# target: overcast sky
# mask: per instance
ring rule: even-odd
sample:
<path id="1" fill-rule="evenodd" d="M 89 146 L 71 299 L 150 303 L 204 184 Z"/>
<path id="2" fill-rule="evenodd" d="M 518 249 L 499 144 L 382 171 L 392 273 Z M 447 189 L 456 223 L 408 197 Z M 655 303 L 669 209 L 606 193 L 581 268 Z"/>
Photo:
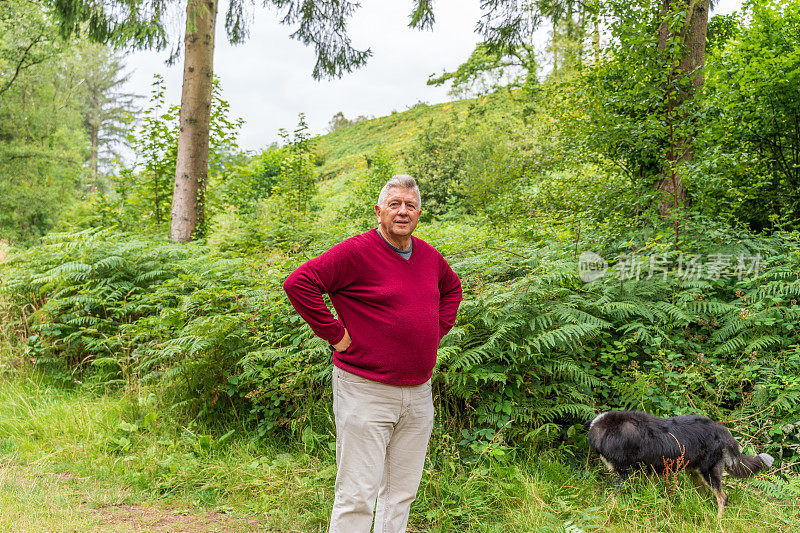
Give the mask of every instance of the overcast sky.
<path id="1" fill-rule="evenodd" d="M 252 150 L 262 148 L 277 140 L 280 127 L 291 131 L 296 125 L 299 112 L 303 112 L 313 133 L 324 133 L 331 117 L 340 110 L 350 119 L 360 115 L 385 116 L 394 110 L 403 111 L 420 101 L 432 104 L 449 100 L 446 87 L 430 87 L 425 84 L 430 74 L 453 70 L 467 59 L 480 37 L 474 31 L 481 14 L 478 0 L 438 0 L 433 4 L 436 22 L 432 31 L 413 30 L 407 27 L 412 4 L 410 0 L 362 0 L 362 6 L 350 20 L 348 32 L 356 49 L 370 48 L 373 54 L 365 67 L 332 81 L 314 81 L 311 74 L 315 61 L 314 50 L 289 37 L 294 29 L 279 24 L 276 11 L 264 8 L 256 8 L 249 39 L 236 47 L 228 43 L 224 31 L 224 11 L 226 2 L 221 2 L 217 28 L 214 69 L 222 84 L 223 98 L 230 102 L 232 118 L 242 117 L 245 121 L 240 134 L 240 147 Z M 160 73 L 165 77 L 168 103 L 180 103 L 182 58 L 173 66 L 164 65 L 169 52 L 131 52 L 125 60 L 131 75 L 125 91 L 148 96 L 154 73 Z M 712 14 L 729 13 L 741 7 L 741 0 L 720 0 Z M 546 43 L 546 32 L 540 32 L 542 49 Z"/>

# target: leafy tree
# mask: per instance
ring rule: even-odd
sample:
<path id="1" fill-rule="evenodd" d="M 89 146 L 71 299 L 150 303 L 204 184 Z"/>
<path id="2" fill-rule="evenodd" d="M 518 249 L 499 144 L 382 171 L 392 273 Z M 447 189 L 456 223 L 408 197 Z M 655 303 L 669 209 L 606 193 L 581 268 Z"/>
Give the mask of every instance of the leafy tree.
<path id="1" fill-rule="evenodd" d="M 629 2 L 611 4 L 609 26 L 615 39 L 609 47 L 607 60 L 597 66 L 584 82 L 589 91 L 587 99 L 597 126 L 592 132 L 604 147 L 603 151 L 629 172 L 652 183 L 653 189 L 662 193 L 659 206 L 662 214 L 667 215 L 686 201 L 683 179 L 693 155 L 693 145 L 698 129 L 698 104 L 695 97 L 703 83 L 704 53 L 709 2 L 676 0 L 657 2 L 641 0 L 632 6 Z"/>
<path id="2" fill-rule="evenodd" d="M 438 86 L 450 81 L 452 85 L 451 94 L 457 97 L 486 94 L 502 87 L 531 89 L 537 84 L 538 64 L 536 57 L 535 33 L 546 18 L 553 25 L 549 49 L 552 53 L 553 77 L 580 67 L 583 62 L 588 23 L 593 22 L 595 26 L 596 50 L 599 55 L 599 19 L 600 3 L 591 1 L 581 3 L 574 0 L 536 0 L 532 2 L 510 2 L 506 0 L 489 0 L 483 4 L 487 13 L 480 27 L 488 39 L 476 46 L 468 60 L 452 72 L 445 72 L 439 76 L 430 76 L 428 84 Z"/>
<path id="3" fill-rule="evenodd" d="M 295 129 L 291 139 L 287 130 L 281 129 L 280 134 L 286 145 L 286 156 L 282 161 L 277 185 L 272 191 L 280 197 L 288 212 L 295 216 L 303 217 L 309 213 L 313 197 L 316 192 L 316 183 L 312 160 L 313 142 L 310 136 L 304 114 L 300 113 L 298 125 Z"/>
<path id="4" fill-rule="evenodd" d="M 589 20 L 598 24 L 600 14 L 613 39 L 601 58 L 597 43 L 595 65 L 582 81 L 571 83 L 580 105 L 587 109 L 593 123 L 588 129 L 586 144 L 614 160 L 643 179 L 649 180 L 653 189 L 661 192 L 660 211 L 665 217 L 686 200 L 682 177 L 689 172 L 698 128 L 698 104 L 695 97 L 703 83 L 704 56 L 709 0 L 657 0 L 613 1 L 576 6 L 570 1 L 521 3 L 502 0 L 487 0 L 483 6 L 493 11 L 481 23 L 480 27 L 487 35 L 490 49 L 523 43 L 544 15 L 567 22 L 567 31 L 579 46 L 574 51 L 577 63 L 581 63 L 584 30 L 569 30 L 573 14 L 584 8 L 586 15 L 577 17 L 582 27 Z"/>
<path id="5" fill-rule="evenodd" d="M 318 207 L 312 202 L 316 194 L 317 177 L 314 161 L 314 141 L 309 134 L 304 115 L 301 114 L 296 128 L 291 133 L 280 129 L 284 143 L 281 147 L 273 146 L 251 161 L 235 165 L 232 172 L 226 175 L 219 188 L 225 193 L 221 197 L 219 214 L 213 218 L 214 230 L 209 234 L 208 241 L 211 246 L 224 250 L 234 250 L 238 253 L 262 252 L 266 249 L 278 249 L 295 254 L 321 238 L 325 233 L 318 223 Z"/>
<path id="6" fill-rule="evenodd" d="M 365 156 L 367 163 L 367 168 L 350 181 L 349 201 L 339 213 L 339 217 L 353 225 L 360 231 L 366 231 L 376 225 L 374 210 L 379 192 L 383 186 L 391 177 L 397 173 L 398 163 L 397 158 L 389 153 L 385 147 L 380 146 L 371 153 Z"/>
<path id="7" fill-rule="evenodd" d="M 582 162 L 594 162 L 604 166 L 609 162 L 623 172 L 633 185 L 639 199 L 636 206 L 637 218 L 641 208 L 655 207 L 659 217 L 672 223 L 676 241 L 679 237 L 686 199 L 684 180 L 696 169 L 692 163 L 695 141 L 704 124 L 701 103 L 698 97 L 703 79 L 704 56 L 695 53 L 694 45 L 703 46 L 705 37 L 704 26 L 690 40 L 696 15 L 703 22 L 704 16 L 653 0 L 640 0 L 636 2 L 607 3 L 605 19 L 612 38 L 598 62 L 588 66 L 574 76 L 561 79 L 543 97 L 562 91 L 572 96 L 555 98 L 552 104 L 560 109 L 553 116 L 568 119 L 573 154 Z M 701 2 L 693 8 L 703 11 L 704 6 Z"/>
<path id="8" fill-rule="evenodd" d="M 256 210 L 257 206 L 260 201 L 270 197 L 273 189 L 278 183 L 281 173 L 283 160 L 287 157 L 287 148 L 273 145 L 254 157 L 242 157 L 235 163 L 226 167 L 226 176 L 219 188 L 218 202 L 221 210 L 232 210 L 242 215 L 252 215 Z"/>
<path id="9" fill-rule="evenodd" d="M 514 130 L 512 120 L 500 125 L 493 124 L 489 125 L 480 124 L 475 127 L 470 127 L 470 135 L 464 139 L 465 154 L 463 175 L 464 179 L 462 184 L 468 205 L 477 212 L 486 212 L 492 220 L 494 203 L 501 197 L 512 195 L 517 203 L 519 199 L 515 189 L 524 180 L 523 171 L 526 161 L 525 155 L 519 150 L 515 142 L 517 134 Z M 501 224 L 507 222 L 507 218 L 500 220 L 496 215 L 493 221 Z"/>
<path id="10" fill-rule="evenodd" d="M 463 212 L 468 207 L 466 193 L 464 189 L 464 168 L 467 155 L 463 140 L 466 131 L 461 120 L 455 115 L 436 123 L 431 120 L 425 129 L 417 136 L 407 159 L 410 165 L 411 175 L 415 176 L 419 184 L 423 208 L 423 215 L 426 219 L 442 217 L 446 213 Z"/>
<path id="11" fill-rule="evenodd" d="M 0 239 L 6 239 L 17 245 L 32 244 L 56 224 L 60 215 L 74 201 L 83 180 L 86 140 L 82 124 L 82 102 L 79 89 L 85 70 L 74 49 L 59 41 L 55 27 L 47 20 L 40 3 L 9 1 L 0 3 Z"/>
<path id="12" fill-rule="evenodd" d="M 468 103 L 463 114 L 455 112 L 430 121 L 415 137 L 405 158 L 410 174 L 414 176 L 420 185 L 425 219 L 459 216 L 467 213 L 486 212 L 488 206 L 501 196 L 510 193 L 522 177 L 523 166 L 529 165 L 529 158 L 518 144 L 530 131 L 524 122 L 524 106 L 515 95 L 507 91 L 500 91 Z"/>
<path id="13" fill-rule="evenodd" d="M 328 131 L 332 132 L 337 130 L 342 129 L 352 124 L 350 120 L 346 118 L 343 112 L 339 111 L 333 116 L 329 122 L 328 127 Z"/>
<path id="14" fill-rule="evenodd" d="M 706 39 L 706 54 L 708 55 L 719 50 L 730 40 L 738 35 L 743 25 L 741 21 L 741 12 L 735 12 L 727 15 L 717 14 L 709 20 Z"/>
<path id="15" fill-rule="evenodd" d="M 796 228 L 800 217 L 800 5 L 797 0 L 746 3 L 744 17 L 751 20 L 749 27 L 728 29 L 728 40 L 715 51 L 708 78 L 709 112 L 715 118 L 706 136 L 706 160 L 714 183 L 698 183 L 700 189 L 710 193 L 713 200 L 730 206 L 736 215 L 758 229 L 771 226 L 780 219 Z"/>
<path id="16" fill-rule="evenodd" d="M 587 33 L 586 28 L 590 22 L 595 25 L 594 40 L 596 52 L 599 53 L 599 14 L 608 2 L 603 3 L 593 0 L 579 2 L 575 0 L 537 0 L 522 2 L 511 0 L 486 0 L 481 4 L 485 13 L 478 25 L 478 29 L 484 36 L 484 43 L 488 50 L 495 52 L 509 51 L 532 45 L 534 32 L 541 26 L 543 20 L 548 19 L 552 25 L 552 31 L 550 49 L 553 54 L 553 72 L 557 74 L 561 70 L 569 70 L 574 66 L 582 64 Z"/>
<path id="17" fill-rule="evenodd" d="M 165 96 L 165 85 L 162 75 L 155 74 L 148 106 L 143 113 L 143 121 L 136 135 L 132 135 L 129 141 L 135 152 L 142 160 L 137 162 L 137 166 L 141 165 L 141 170 L 136 177 L 134 190 L 130 201 L 132 206 L 138 205 L 139 214 L 136 218 L 143 217 L 150 220 L 157 226 L 165 222 L 171 201 L 171 194 L 177 156 L 179 121 L 179 109 L 177 105 L 167 106 Z"/>
<path id="18" fill-rule="evenodd" d="M 8 91 L 24 72 L 57 55 L 65 45 L 58 38 L 43 11 L 41 3 L 37 0 L 4 0 L 0 5 L 0 99 Z"/>
<path id="19" fill-rule="evenodd" d="M 364 115 L 360 115 L 352 120 L 345 117 L 344 112 L 339 111 L 330 119 L 328 126 L 328 131 L 331 132 L 348 127 L 348 126 L 373 119 L 375 117 L 369 117 Z"/>
<path id="20" fill-rule="evenodd" d="M 592 22 L 594 26 L 593 43 L 595 50 L 595 60 L 599 55 L 599 20 L 600 2 L 594 1 L 587 2 L 572 0 L 539 0 L 541 14 L 549 18 L 552 24 L 551 40 L 549 48 L 551 52 L 553 65 L 551 76 L 556 77 L 578 70 L 584 65 L 585 57 L 586 39 L 588 35 L 587 26 Z"/>
<path id="21" fill-rule="evenodd" d="M 704 82 L 705 48 L 710 0 L 662 0 L 662 5 L 658 31 L 658 52 L 667 67 L 665 104 L 666 108 L 665 118 L 669 132 L 669 142 L 663 176 L 657 183 L 657 189 L 665 193 L 661 203 L 661 212 L 667 214 L 671 209 L 681 206 L 686 199 L 682 177 L 686 163 L 692 161 L 697 130 L 693 126 L 693 98 Z"/>

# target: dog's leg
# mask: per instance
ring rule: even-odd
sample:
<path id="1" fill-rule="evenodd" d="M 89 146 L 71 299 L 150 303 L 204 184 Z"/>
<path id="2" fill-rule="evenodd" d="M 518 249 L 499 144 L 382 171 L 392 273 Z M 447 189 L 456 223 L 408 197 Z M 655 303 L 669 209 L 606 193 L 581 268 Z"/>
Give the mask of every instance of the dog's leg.
<path id="1" fill-rule="evenodd" d="M 617 472 L 616 471 L 612 463 L 606 459 L 606 458 L 601 455 L 600 456 L 601 461 L 607 469 L 609 471 L 613 473 Z"/>
<path id="2" fill-rule="evenodd" d="M 711 472 L 698 472 L 698 477 L 704 486 L 712 492 L 713 492 L 716 498 L 718 506 L 718 519 L 722 519 L 722 514 L 728 500 L 721 486 L 721 470 L 715 467 Z"/>
<path id="3" fill-rule="evenodd" d="M 718 505 L 718 519 L 721 519 L 723 511 L 728 502 L 728 497 L 724 492 L 721 484 L 722 474 L 724 467 L 724 461 L 719 461 L 708 474 L 708 479 L 707 481 L 711 489 L 714 493 L 716 497 Z"/>
<path id="4" fill-rule="evenodd" d="M 616 475 L 615 480 L 615 492 L 619 491 L 620 487 L 625 480 L 629 477 L 631 473 L 630 469 L 626 468 L 615 472 Z"/>
<path id="5" fill-rule="evenodd" d="M 710 492 L 710 486 L 705 481 L 703 477 L 698 470 L 694 469 L 689 469 L 688 471 L 690 477 L 694 483 L 700 490 L 701 494 L 705 494 Z"/>
<path id="6" fill-rule="evenodd" d="M 611 462 L 601 455 L 600 456 L 601 462 L 605 465 L 609 472 L 613 473 L 615 478 L 615 482 L 614 497 L 619 490 L 621 485 L 624 481 L 630 474 L 630 470 L 628 469 L 617 470 Z"/>

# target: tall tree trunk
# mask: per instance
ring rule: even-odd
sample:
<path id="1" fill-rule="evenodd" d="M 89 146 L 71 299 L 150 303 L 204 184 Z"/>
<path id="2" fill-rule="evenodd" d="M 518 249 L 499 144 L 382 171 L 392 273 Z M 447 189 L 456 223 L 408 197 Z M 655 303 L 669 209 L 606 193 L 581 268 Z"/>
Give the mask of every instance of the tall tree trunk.
<path id="1" fill-rule="evenodd" d="M 92 83 L 93 80 L 89 82 L 91 85 L 91 109 L 88 114 L 88 120 L 90 140 L 90 162 L 91 183 L 89 188 L 89 192 L 93 192 L 98 189 L 98 167 L 99 137 L 100 121 L 99 116 L 101 107 L 99 101 L 99 96 L 97 86 Z"/>
<path id="2" fill-rule="evenodd" d="M 680 69 L 685 72 L 691 72 L 693 76 L 693 83 L 695 91 L 700 89 L 704 82 L 704 72 L 705 52 L 707 33 L 709 10 L 709 0 L 696 0 L 690 9 L 691 17 L 688 28 L 688 34 L 686 37 L 686 53 L 680 64 Z"/>
<path id="3" fill-rule="evenodd" d="M 90 192 L 97 190 L 99 185 L 98 180 L 98 155 L 99 133 L 99 126 L 93 123 L 90 128 L 90 141 L 91 145 L 90 158 L 90 170 L 92 179 L 92 183 L 90 186 Z"/>
<path id="4" fill-rule="evenodd" d="M 683 86 L 679 89 L 669 88 L 667 121 L 670 134 L 670 142 L 663 178 L 656 183 L 657 190 L 664 192 L 660 205 L 661 214 L 666 217 L 675 208 L 685 204 L 686 195 L 681 176 L 681 167 L 692 160 L 693 156 L 694 133 L 693 128 L 684 123 L 690 119 L 677 109 L 693 98 L 704 82 L 704 72 L 705 49 L 709 7 L 709 0 L 663 0 L 662 7 L 663 21 L 659 28 L 658 49 L 671 62 L 672 52 L 668 49 L 669 41 L 674 37 L 680 37 L 682 48 L 679 64 L 671 73 L 670 78 L 674 81 L 691 76 L 691 86 Z M 669 14 L 675 12 L 676 8 L 687 13 L 685 22 L 678 28 L 670 27 L 667 21 Z"/>
<path id="5" fill-rule="evenodd" d="M 171 217 L 170 239 L 177 242 L 186 242 L 205 233 L 204 207 L 208 167 L 210 108 L 212 95 L 214 35 L 218 0 L 188 0 L 185 45 L 185 57 L 175 181 Z"/>
<path id="6" fill-rule="evenodd" d="M 154 216 L 156 224 L 160 224 L 161 222 L 160 200 L 159 195 L 159 184 L 161 180 L 161 177 L 158 170 L 154 170 L 153 175 L 153 189 L 154 197 L 153 195 L 154 205 Z"/>
<path id="7" fill-rule="evenodd" d="M 671 12 L 684 9 L 687 14 L 684 23 L 678 28 L 670 28 L 666 20 L 662 20 L 659 30 L 658 48 L 661 52 L 666 48 L 668 39 L 676 33 L 680 36 L 684 49 L 678 69 L 684 73 L 692 72 L 694 76 L 693 81 L 696 89 L 703 85 L 704 78 L 702 69 L 704 65 L 705 49 L 709 9 L 709 0 L 662 0 L 662 17 L 666 17 Z"/>
<path id="8" fill-rule="evenodd" d="M 552 43 L 553 62 L 552 75 L 554 79 L 558 73 L 558 62 L 559 58 L 558 49 L 559 44 L 558 43 L 558 21 L 557 17 L 553 17 L 552 21 L 553 27 L 553 37 L 551 41 Z"/>
<path id="9" fill-rule="evenodd" d="M 576 32 L 576 46 L 577 66 L 579 70 L 583 68 L 584 58 L 584 44 L 586 33 L 586 8 L 584 5 L 580 5 L 578 9 Z"/>
<path id="10" fill-rule="evenodd" d="M 599 20 L 595 17 L 594 24 L 594 28 L 593 32 L 592 41 L 594 51 L 594 55 L 595 63 L 599 63 L 600 59 L 600 39 Z"/>

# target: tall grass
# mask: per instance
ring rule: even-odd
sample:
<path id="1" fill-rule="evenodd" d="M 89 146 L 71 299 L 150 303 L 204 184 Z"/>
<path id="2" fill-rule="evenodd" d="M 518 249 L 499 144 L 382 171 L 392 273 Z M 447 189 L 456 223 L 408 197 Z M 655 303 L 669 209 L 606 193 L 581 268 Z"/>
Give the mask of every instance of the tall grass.
<path id="1" fill-rule="evenodd" d="M 111 530 L 138 522 L 115 522 L 108 509 L 144 514 L 151 519 L 180 515 L 199 516 L 211 512 L 249 521 L 208 525 L 238 530 L 324 531 L 332 503 L 335 466 L 332 452 L 321 447 L 308 454 L 303 447 L 269 439 L 254 442 L 253 435 L 239 432 L 231 438 L 213 435 L 203 425 L 171 418 L 169 409 L 159 404 L 157 390 L 140 390 L 136 393 L 60 388 L 36 373 L 27 372 L 0 379 L 0 525 L 0 530 L 59 531 Z M 564 461 L 557 450 L 538 457 L 521 453 L 513 460 L 466 464 L 454 455 L 446 434 L 434 433 L 420 491 L 412 509 L 409 531 L 698 531 L 796 531 L 800 526 L 796 485 L 783 483 L 782 493 L 764 493 L 769 476 L 749 483 L 726 480 L 731 504 L 718 523 L 714 498 L 699 492 L 682 473 L 676 480 L 636 475 L 615 497 L 612 483 L 592 457 L 579 466 Z"/>

